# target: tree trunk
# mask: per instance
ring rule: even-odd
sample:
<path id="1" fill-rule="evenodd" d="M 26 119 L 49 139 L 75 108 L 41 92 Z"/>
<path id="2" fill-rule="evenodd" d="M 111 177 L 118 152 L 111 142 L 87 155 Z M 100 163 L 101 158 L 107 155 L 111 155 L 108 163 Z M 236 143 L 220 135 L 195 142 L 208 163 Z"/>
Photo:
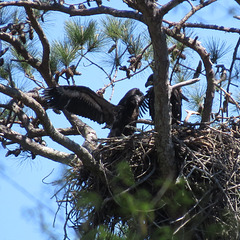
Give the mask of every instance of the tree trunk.
<path id="1" fill-rule="evenodd" d="M 160 174 L 163 179 L 172 179 L 175 174 L 176 168 L 174 149 L 172 141 L 171 132 L 171 119 L 170 112 L 171 114 L 170 97 L 170 88 L 168 76 L 169 63 L 168 54 L 168 50 L 166 42 L 166 38 L 165 33 L 161 30 L 161 26 L 158 20 L 158 23 L 149 25 L 149 30 L 152 40 L 153 47 L 154 51 L 154 58 L 155 66 L 154 64 L 155 71 L 154 75 L 155 113 L 155 127 L 158 134 L 156 141 L 156 146 L 158 154 L 158 161 L 160 168 Z"/>
<path id="2" fill-rule="evenodd" d="M 172 142 L 171 129 L 171 120 L 170 116 L 171 112 L 170 99 L 170 88 L 168 76 L 169 65 L 168 50 L 165 33 L 162 27 L 162 13 L 157 11 L 153 4 L 150 0 L 147 4 L 140 0 L 138 5 L 142 9 L 138 9 L 143 13 L 143 18 L 148 27 L 149 33 L 152 40 L 152 44 L 154 53 L 154 77 L 155 109 L 155 127 L 158 134 L 156 141 L 156 146 L 158 154 L 158 160 L 160 175 L 162 179 L 167 180 L 173 180 L 176 172 L 176 165 L 175 160 L 174 147 Z M 146 4 L 146 7 L 142 6 Z"/>

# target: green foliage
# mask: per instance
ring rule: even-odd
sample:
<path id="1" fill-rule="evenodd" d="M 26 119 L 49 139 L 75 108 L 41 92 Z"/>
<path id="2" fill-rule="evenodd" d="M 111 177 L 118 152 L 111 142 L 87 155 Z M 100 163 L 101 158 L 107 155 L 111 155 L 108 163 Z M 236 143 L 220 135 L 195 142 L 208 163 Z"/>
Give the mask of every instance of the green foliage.
<path id="1" fill-rule="evenodd" d="M 67 35 L 67 38 L 72 46 L 76 49 L 82 49 L 87 48 L 87 52 L 97 51 L 101 48 L 103 40 L 103 35 L 97 33 L 97 22 L 92 20 L 83 24 L 81 23 L 80 19 L 78 20 L 65 22 L 65 31 Z"/>
<path id="2" fill-rule="evenodd" d="M 206 41 L 206 46 L 207 50 L 210 54 L 211 60 L 214 64 L 217 64 L 219 60 L 223 57 L 230 51 L 231 47 L 229 45 L 228 47 L 227 41 L 215 38 L 211 37 L 213 38 L 208 39 L 207 43 Z"/>
<path id="3" fill-rule="evenodd" d="M 117 182 L 121 181 L 124 185 L 129 186 L 133 185 L 134 183 L 134 177 L 132 173 L 131 169 L 128 163 L 123 161 L 121 162 L 117 165 L 117 175 L 115 179 L 116 183 Z"/>
<path id="4" fill-rule="evenodd" d="M 15 8 L 3 8 L 1 9 L 0 10 L 0 25 L 9 23 L 16 24 L 17 24 L 25 20 L 26 13 L 25 12 L 23 9 Z"/>
<path id="5" fill-rule="evenodd" d="M 2 8 L 1 10 L 0 8 L 0 25 L 6 24 L 7 23 L 11 21 L 18 11 L 19 10 L 13 10 L 15 11 L 6 8 Z"/>
<path id="6" fill-rule="evenodd" d="M 98 34 L 97 33 L 93 35 L 91 39 L 90 37 L 89 40 L 87 42 L 87 52 L 91 52 L 96 51 L 94 52 L 100 51 L 102 46 L 104 45 L 104 41 L 105 41 L 104 37 L 102 33 Z"/>
<path id="7" fill-rule="evenodd" d="M 3 80 L 7 80 L 8 82 L 12 74 L 12 64 L 6 64 L 0 67 L 0 78 Z"/>
<path id="8" fill-rule="evenodd" d="M 132 35 L 128 40 L 128 42 L 126 42 L 128 50 L 129 53 L 132 54 L 136 55 L 141 54 L 144 46 L 143 47 L 143 42 L 141 36 L 140 35 L 133 37 Z"/>
<path id="9" fill-rule="evenodd" d="M 97 32 L 97 25 L 96 21 L 83 22 L 83 25 L 79 19 L 78 20 L 66 21 L 64 27 L 66 35 L 64 40 L 58 40 L 53 41 L 51 48 L 51 62 L 50 60 L 52 74 L 58 70 L 60 71 L 59 67 L 65 67 L 65 68 L 69 67 L 74 64 L 80 64 L 81 57 L 85 55 L 89 52 L 95 52 L 101 50 L 104 42 L 104 38 L 102 34 Z M 80 57 L 80 59 L 77 63 L 77 58 Z"/>
<path id="10" fill-rule="evenodd" d="M 120 66 L 124 63 L 125 57 L 124 55 L 125 51 L 123 47 L 117 47 L 115 51 L 108 54 L 107 55 L 105 58 L 105 64 L 106 64 L 113 68 L 116 68 Z"/>
<path id="11" fill-rule="evenodd" d="M 102 22 L 104 29 L 104 34 L 115 42 L 122 38 L 123 34 L 123 29 L 126 29 L 126 25 L 125 25 L 123 20 L 121 19 L 116 18 L 107 16 L 106 19 L 103 19 Z M 128 22 L 129 22 L 129 20 L 125 20 Z"/>
<path id="12" fill-rule="evenodd" d="M 50 67 L 52 75 L 54 75 L 57 70 L 61 67 L 61 64 L 59 58 L 58 51 L 56 51 L 52 50 L 50 54 Z M 52 47 L 54 48 L 54 44 Z"/>
<path id="13" fill-rule="evenodd" d="M 205 94 L 205 87 L 201 85 L 197 84 L 194 85 L 189 87 L 187 91 L 188 95 L 190 100 L 188 104 L 189 108 L 197 112 L 202 113 L 203 105 Z"/>
<path id="14" fill-rule="evenodd" d="M 117 27 L 120 27 L 120 39 L 122 39 L 122 40 L 125 44 L 129 44 L 129 39 L 130 41 L 134 39 L 135 34 L 134 33 L 137 26 L 136 22 L 134 20 L 128 19 L 123 22 L 119 22 L 119 26 Z M 110 18 L 108 21 L 112 22 L 111 21 Z"/>
<path id="15" fill-rule="evenodd" d="M 85 26 L 81 24 L 80 20 L 77 20 L 73 21 L 69 21 L 65 22 L 65 30 L 68 38 L 73 47 L 78 48 L 76 47 L 82 48 L 84 44 L 86 44 L 87 41 L 94 36 L 96 29 L 96 23 L 95 21 L 91 21 L 87 24 L 85 24 Z"/>
<path id="16" fill-rule="evenodd" d="M 24 59 L 15 49 L 12 49 L 12 54 L 15 58 L 14 64 L 15 62 L 15 67 L 19 70 L 25 73 L 26 75 L 27 76 L 32 77 L 33 75 L 34 70 Z M 36 52 L 32 52 L 33 57 L 35 54 L 36 56 Z M 30 52 L 30 47 L 29 50 Z"/>
<path id="17" fill-rule="evenodd" d="M 192 78 L 193 74 L 194 73 L 190 70 L 180 66 L 176 66 L 178 67 L 174 70 L 173 81 L 175 83 L 179 83 L 187 80 Z"/>
<path id="18" fill-rule="evenodd" d="M 82 191 L 78 193 L 77 197 L 78 199 L 76 207 L 79 209 L 85 209 L 84 212 L 94 207 L 97 211 L 98 210 L 101 204 L 102 200 L 100 196 L 100 195 L 95 192 L 90 192 L 82 190 Z"/>
<path id="19" fill-rule="evenodd" d="M 136 33 L 136 29 L 137 25 L 136 22 L 130 19 L 124 20 L 116 18 L 110 17 L 109 16 L 102 20 L 103 26 L 103 31 L 106 36 L 112 40 L 115 44 L 119 42 L 121 39 L 121 41 L 126 47 L 130 55 L 135 55 L 135 56 L 141 53 L 143 49 L 145 41 L 144 37 L 142 37 L 142 32 L 138 33 Z"/>
<path id="20" fill-rule="evenodd" d="M 55 56 L 55 61 L 59 61 L 64 67 L 67 67 L 71 65 L 78 55 L 78 49 L 79 48 L 71 46 L 67 40 L 63 40 L 65 41 L 54 41 L 52 47 L 51 52 L 52 50 L 52 56 Z M 58 65 L 57 64 L 56 62 L 53 62 L 53 57 L 52 59 L 52 63 L 50 63 L 54 66 Z"/>

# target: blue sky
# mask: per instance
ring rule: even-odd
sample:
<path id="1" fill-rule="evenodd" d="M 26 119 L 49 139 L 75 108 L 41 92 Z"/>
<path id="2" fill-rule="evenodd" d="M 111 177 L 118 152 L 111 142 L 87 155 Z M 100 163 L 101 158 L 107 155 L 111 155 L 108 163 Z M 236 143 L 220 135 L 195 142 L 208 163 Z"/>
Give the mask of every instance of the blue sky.
<path id="1" fill-rule="evenodd" d="M 51 198 L 56 190 L 56 185 L 48 184 L 62 176 L 63 166 L 47 159 L 39 157 L 33 160 L 27 159 L 28 160 L 10 157 L 5 157 L 6 151 L 0 146 L 0 174 L 0 215 L 1 213 L 0 223 L 1 239 L 6 240 L 11 240 L 20 239 L 29 240 L 58 239 L 62 239 L 63 235 L 64 212 L 60 212 L 57 217 L 55 226 L 53 229 L 53 223 L 57 206 L 55 198 Z M 214 11 L 210 10 L 203 11 L 197 14 L 193 21 L 203 21 L 212 24 L 216 24 L 231 27 L 239 27 L 239 21 L 230 17 L 224 6 L 229 6 L 229 1 L 224 0 L 215 4 Z M 64 20 L 65 19 L 61 13 L 54 16 L 51 27 L 45 30 L 49 36 L 58 38 L 62 37 L 62 31 L 61 27 Z M 104 85 L 106 77 L 96 72 L 89 73 L 86 82 L 81 82 L 82 85 L 92 85 L 95 90 Z M 116 92 L 120 89 L 125 92 L 135 86 L 140 84 L 143 91 L 146 78 L 151 72 L 147 72 L 143 79 L 137 77 L 133 80 L 120 83 L 116 88 Z M 238 34 L 219 33 L 220 38 L 225 39 L 234 46 L 238 37 Z M 208 38 L 216 35 L 217 31 L 196 30 L 203 34 L 202 43 Z M 59 116 L 49 111 L 53 119 L 53 123 L 57 128 L 68 122 L 59 121 Z M 177 21 L 184 8 L 179 8 L 179 10 L 171 13 L 171 20 Z M 40 226 L 40 219 L 44 219 L 45 224 L 44 229 L 53 233 L 53 237 L 49 239 L 49 235 L 44 233 Z M 240 15 L 240 8 L 234 1 L 232 3 L 234 7 L 235 15 Z M 116 94 L 113 99 L 113 103 L 117 103 L 120 99 L 120 95 Z M 108 130 L 103 130 L 101 135 L 106 137 Z M 75 137 L 76 141 L 80 141 L 80 137 Z M 96 85 L 95 79 L 99 80 Z M 223 61 L 228 61 L 228 58 Z M 93 80 L 91 83 L 89 79 Z M 50 173 L 51 175 L 46 178 Z"/>

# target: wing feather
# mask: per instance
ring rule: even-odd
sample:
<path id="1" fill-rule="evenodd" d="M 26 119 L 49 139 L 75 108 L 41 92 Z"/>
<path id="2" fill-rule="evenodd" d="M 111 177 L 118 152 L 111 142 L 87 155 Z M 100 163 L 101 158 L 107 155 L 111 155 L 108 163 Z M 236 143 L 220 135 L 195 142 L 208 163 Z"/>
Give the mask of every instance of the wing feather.
<path id="1" fill-rule="evenodd" d="M 101 124 L 103 123 L 112 124 L 114 120 L 114 116 L 117 110 L 117 107 L 98 95 L 88 87 L 80 86 L 58 86 L 60 87 L 48 88 L 44 90 L 43 95 L 48 104 L 49 107 L 54 108 L 59 110 L 63 110 L 65 109 L 70 112 L 78 115 L 84 117 L 88 118 Z"/>

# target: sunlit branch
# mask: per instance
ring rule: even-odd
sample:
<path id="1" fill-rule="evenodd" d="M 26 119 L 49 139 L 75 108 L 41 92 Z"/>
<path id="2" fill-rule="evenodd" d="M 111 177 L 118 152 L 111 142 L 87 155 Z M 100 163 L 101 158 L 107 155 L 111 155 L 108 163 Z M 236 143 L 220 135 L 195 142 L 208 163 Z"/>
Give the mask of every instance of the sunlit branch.
<path id="1" fill-rule="evenodd" d="M 0 39 L 7 42 L 13 46 L 18 53 L 19 54 L 33 67 L 37 69 L 39 69 L 40 65 L 40 63 L 37 59 L 30 55 L 26 48 L 24 46 L 21 42 L 21 41 L 17 39 L 18 38 L 12 36 L 12 35 L 1 31 L 0 34 Z"/>
<path id="2" fill-rule="evenodd" d="M 205 97 L 204 107 L 202 115 L 202 122 L 209 122 L 212 109 L 214 95 L 215 93 L 215 86 L 214 82 L 215 78 L 215 74 L 212 68 L 212 63 L 210 59 L 210 57 L 206 50 L 197 39 L 193 39 L 189 37 L 186 37 L 184 34 L 180 33 L 176 33 L 175 31 L 171 30 L 168 28 L 164 28 L 167 35 L 168 35 L 172 37 L 183 44 L 189 47 L 198 53 L 202 60 L 203 61 L 206 73 L 207 82 L 206 99 Z"/>
<path id="3" fill-rule="evenodd" d="M 27 50 L 21 42 L 21 41 L 11 35 L 11 34 L 3 32 L 0 32 L 0 39 L 7 42 L 13 46 L 18 54 L 19 54 L 25 59 L 23 60 L 30 64 L 33 68 L 37 69 L 39 72 L 49 85 L 49 86 L 53 86 L 54 84 L 52 81 L 52 79 L 48 72 L 49 68 L 47 68 L 45 69 L 44 65 L 42 66 L 40 61 L 32 56 Z"/>
<path id="4" fill-rule="evenodd" d="M 92 168 L 96 168 L 95 163 L 95 161 L 91 154 L 84 148 L 70 139 L 66 137 L 57 131 L 53 126 L 44 109 L 43 108 L 37 101 L 30 97 L 28 95 L 17 89 L 8 87 L 1 84 L 0 85 L 0 92 L 1 92 L 15 99 L 17 99 L 21 101 L 27 106 L 31 108 L 36 114 L 39 119 L 45 130 L 53 140 L 57 142 L 78 155 L 81 159 L 84 165 L 85 165 Z"/>
<path id="5" fill-rule="evenodd" d="M 78 133 L 82 135 L 85 140 L 84 145 L 82 145 L 86 148 L 91 152 L 96 149 L 97 145 L 97 136 L 96 131 L 89 126 L 78 118 L 76 115 L 72 114 L 65 110 L 63 112 L 66 117 L 73 127 Z"/>
<path id="6" fill-rule="evenodd" d="M 237 101 L 235 101 L 231 94 L 227 92 L 227 91 L 217 84 L 216 85 L 220 90 L 224 92 L 228 99 L 229 98 L 230 99 L 232 103 L 236 105 L 236 106 L 240 111 L 240 107 Z"/>
<path id="7" fill-rule="evenodd" d="M 195 12 L 196 12 L 212 3 L 218 0 L 208 0 L 210 1 L 205 1 L 202 3 L 196 6 L 193 6 L 190 12 L 183 17 L 185 18 L 181 18 L 183 19 L 179 21 L 177 25 L 178 26 L 182 27 L 182 26 L 191 16 L 195 14 Z"/>
<path id="8" fill-rule="evenodd" d="M 45 34 L 44 33 L 40 25 L 36 19 L 33 12 L 29 7 L 25 7 L 25 10 L 27 14 L 32 26 L 36 32 L 40 40 L 43 47 L 43 51 L 42 62 L 39 70 L 41 70 L 42 76 L 44 76 L 45 81 L 47 82 L 49 86 L 54 86 L 55 84 L 55 83 L 52 78 L 51 74 L 49 61 L 50 51 L 50 46 Z"/>
<path id="9" fill-rule="evenodd" d="M 234 33 L 240 33 L 240 29 L 238 28 L 230 28 L 222 26 L 208 24 L 200 23 L 184 23 L 180 26 L 187 28 L 199 28 L 213 30 L 221 31 L 225 32 Z M 171 27 L 172 26 L 176 26 L 180 23 L 176 22 L 173 22 L 166 20 L 163 19 L 163 22 L 167 24 Z"/>
<path id="10" fill-rule="evenodd" d="M 185 1 L 187 0 L 173 0 L 169 2 L 164 5 L 160 8 L 160 14 L 163 16 L 166 14 L 175 7 Z"/>
<path id="11" fill-rule="evenodd" d="M 103 71 L 107 76 L 111 81 L 111 77 L 105 70 L 105 69 L 98 64 L 94 62 L 84 55 L 82 57 L 84 58 L 92 64 L 94 65 Z"/>
<path id="12" fill-rule="evenodd" d="M 17 115 L 19 119 L 20 120 L 22 125 L 28 133 L 33 129 L 33 125 L 30 122 L 30 120 L 28 116 L 23 112 L 22 108 L 19 107 L 17 103 L 13 100 L 11 105 L 12 109 Z"/>
<path id="13" fill-rule="evenodd" d="M 171 87 L 172 91 L 174 89 L 181 88 L 181 87 L 193 84 L 199 81 L 201 79 L 199 78 L 194 78 L 196 79 L 185 80 L 187 81 L 180 82 L 172 86 Z"/>
<path id="14" fill-rule="evenodd" d="M 77 161 L 76 155 L 72 154 L 66 154 L 68 153 L 58 151 L 35 142 L 29 138 L 20 134 L 21 133 L 16 132 L 9 128 L 3 125 L 0 125 L 0 129 L 1 135 L 15 143 L 16 143 L 20 144 L 23 149 L 23 150 L 27 150 L 33 152 L 34 154 L 42 156 L 57 162 L 65 164 L 70 165 Z"/>
<path id="15" fill-rule="evenodd" d="M 229 71 L 228 84 L 226 90 L 228 92 L 229 92 L 230 84 L 231 84 L 232 74 L 233 69 L 235 61 L 236 61 L 237 57 L 238 50 L 240 45 L 240 38 L 239 38 L 234 49 L 233 56 L 231 64 Z"/>
<path id="16" fill-rule="evenodd" d="M 56 128 L 57 131 L 66 136 L 73 135 L 81 135 L 81 133 L 76 129 L 72 127 L 67 127 L 69 128 Z M 48 136 L 48 135 L 44 129 L 38 128 L 36 128 L 31 130 L 30 135 L 31 138 L 36 137 L 41 137 Z"/>
<path id="17" fill-rule="evenodd" d="M 52 3 L 36 1 L 10 1 L 8 2 L 2 2 L 0 3 L 0 7 L 15 6 L 29 7 L 35 9 L 49 11 L 59 11 L 70 15 L 71 16 L 87 16 L 103 14 L 108 14 L 117 17 L 136 19 L 136 20 L 143 21 L 143 16 L 135 11 L 119 10 L 112 8 L 104 6 L 94 8 L 84 9 L 79 9 L 71 8 L 71 6 L 65 6 L 61 4 L 56 3 Z"/>

